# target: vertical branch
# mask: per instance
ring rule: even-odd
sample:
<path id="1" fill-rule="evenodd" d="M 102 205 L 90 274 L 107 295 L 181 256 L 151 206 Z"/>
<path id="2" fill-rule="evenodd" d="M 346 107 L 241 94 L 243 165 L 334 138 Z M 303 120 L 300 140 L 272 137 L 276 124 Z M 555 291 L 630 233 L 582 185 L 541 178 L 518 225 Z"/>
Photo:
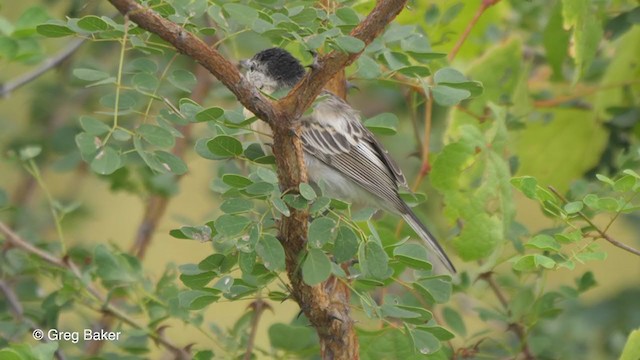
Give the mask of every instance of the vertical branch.
<path id="1" fill-rule="evenodd" d="M 416 179 L 412 188 L 413 192 L 417 191 L 422 182 L 431 170 L 431 166 L 429 161 L 430 143 L 432 123 L 433 101 L 430 91 L 426 91 L 425 94 L 425 112 L 424 116 L 425 120 L 424 136 L 423 137 L 421 157 L 422 161 L 421 167 Z"/>
<path id="2" fill-rule="evenodd" d="M 464 31 L 452 49 L 448 56 L 448 61 L 453 61 L 462 46 L 468 37 L 471 31 L 478 21 L 484 12 L 490 7 L 498 3 L 501 0 L 481 0 L 481 3 L 472 20 L 468 24 Z"/>
<path id="3" fill-rule="evenodd" d="M 509 317 L 512 313 L 508 301 L 498 284 L 493 277 L 493 272 L 487 272 L 479 275 L 479 279 L 485 280 L 494 293 Z M 521 352 L 523 355 L 525 360 L 535 360 L 535 356 L 532 354 L 527 341 L 527 336 L 523 325 L 517 322 L 508 323 L 508 329 L 514 332 L 520 341 L 521 345 Z"/>

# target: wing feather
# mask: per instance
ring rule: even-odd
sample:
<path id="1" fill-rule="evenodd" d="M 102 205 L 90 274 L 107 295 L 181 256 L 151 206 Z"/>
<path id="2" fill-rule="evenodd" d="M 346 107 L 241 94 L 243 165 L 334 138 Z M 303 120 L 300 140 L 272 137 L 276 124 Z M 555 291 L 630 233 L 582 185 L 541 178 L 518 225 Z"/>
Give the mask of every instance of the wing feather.
<path id="1" fill-rule="evenodd" d="M 397 194 L 399 186 L 406 186 L 406 181 L 401 171 L 385 150 L 368 129 L 361 123 L 358 115 L 351 107 L 335 96 L 331 95 L 317 106 L 309 119 L 303 120 L 301 136 L 307 153 L 343 174 L 375 196 L 386 202 L 391 203 L 396 211 L 403 212 L 405 206 Z"/>

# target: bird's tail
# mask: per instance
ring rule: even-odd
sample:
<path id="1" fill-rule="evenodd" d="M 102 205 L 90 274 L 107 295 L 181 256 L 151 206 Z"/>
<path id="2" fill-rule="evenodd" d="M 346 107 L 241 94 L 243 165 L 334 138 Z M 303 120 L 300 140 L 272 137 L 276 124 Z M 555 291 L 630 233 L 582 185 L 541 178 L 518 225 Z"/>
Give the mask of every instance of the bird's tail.
<path id="1" fill-rule="evenodd" d="M 453 275 L 457 272 L 453 264 L 435 238 L 421 221 L 417 217 L 409 207 L 407 206 L 404 213 L 401 214 L 403 218 L 428 246 L 435 254 L 438 258 Z"/>

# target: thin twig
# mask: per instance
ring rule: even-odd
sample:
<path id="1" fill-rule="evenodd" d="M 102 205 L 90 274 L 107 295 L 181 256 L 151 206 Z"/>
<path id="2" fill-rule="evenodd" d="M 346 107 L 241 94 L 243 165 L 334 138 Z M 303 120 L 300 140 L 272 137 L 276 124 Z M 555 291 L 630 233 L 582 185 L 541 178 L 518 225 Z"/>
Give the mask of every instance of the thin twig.
<path id="1" fill-rule="evenodd" d="M 484 12 L 490 7 L 494 5 L 501 0 L 481 0 L 481 3 L 472 20 L 468 24 L 464 31 L 452 49 L 448 56 L 448 61 L 453 61 L 462 46 L 468 37 L 471 31 L 478 21 Z"/>
<path id="2" fill-rule="evenodd" d="M 631 80 L 622 82 L 609 84 L 586 88 L 581 90 L 573 90 L 571 94 L 565 96 L 561 96 L 554 98 L 536 101 L 532 104 L 537 108 L 544 108 L 555 107 L 574 100 L 602 91 L 608 90 L 620 87 L 628 86 L 640 83 L 640 80 Z"/>
<path id="3" fill-rule="evenodd" d="M 600 229 L 592 220 L 581 211 L 580 210 L 577 214 L 586 222 L 592 227 L 594 228 L 596 232 L 600 235 L 600 238 L 604 239 L 609 242 L 615 246 L 620 248 L 635 255 L 640 256 L 640 251 L 615 239 L 608 234 L 607 234 L 605 230 Z M 549 190 L 552 192 L 565 204 L 569 202 L 559 191 L 552 186 L 548 186 Z"/>
<path id="4" fill-rule="evenodd" d="M 496 296 L 509 317 L 512 315 L 507 298 L 506 297 L 493 277 L 494 272 L 486 272 L 479 275 L 479 279 L 486 281 Z M 524 356 L 525 360 L 534 360 L 536 357 L 532 354 L 528 344 L 525 330 L 523 325 L 517 322 L 508 323 L 508 329 L 514 332 L 520 341 L 521 345 L 521 351 Z"/>
<path id="5" fill-rule="evenodd" d="M 249 360 L 252 358 L 252 354 L 255 343 L 256 333 L 257 335 L 258 326 L 262 313 L 267 309 L 271 309 L 271 306 L 259 297 L 249 305 L 253 311 L 253 315 L 251 321 L 251 327 L 249 337 L 247 341 L 246 350 L 244 355 L 243 360 Z"/>
<path id="6" fill-rule="evenodd" d="M 172 352 L 177 359 L 189 359 L 190 357 L 187 351 L 176 346 L 156 332 L 151 330 L 146 326 L 139 323 L 123 311 L 110 303 L 107 296 L 103 294 L 92 284 L 87 282 L 77 265 L 68 258 L 59 258 L 54 255 L 49 253 L 34 246 L 22 238 L 2 222 L 0 222 L 0 233 L 4 235 L 6 240 L 14 246 L 27 252 L 55 266 L 68 271 L 74 275 L 85 287 L 88 292 L 101 304 L 103 304 L 102 308 L 96 310 L 100 312 L 107 312 L 135 328 L 143 330 L 154 340 L 159 343 Z"/>
<path id="7" fill-rule="evenodd" d="M 20 87 L 36 79 L 51 69 L 56 67 L 66 59 L 76 52 L 86 40 L 84 39 L 77 39 L 73 41 L 59 53 L 52 57 L 43 61 L 39 67 L 27 73 L 23 74 L 12 80 L 0 85 L 0 97 L 4 98 Z"/>

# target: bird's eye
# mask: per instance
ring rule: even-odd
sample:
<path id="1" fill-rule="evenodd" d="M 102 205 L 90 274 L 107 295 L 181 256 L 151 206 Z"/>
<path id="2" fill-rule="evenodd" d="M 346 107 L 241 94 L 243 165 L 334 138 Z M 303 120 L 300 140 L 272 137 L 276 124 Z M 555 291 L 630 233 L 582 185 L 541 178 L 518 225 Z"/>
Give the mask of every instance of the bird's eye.
<path id="1" fill-rule="evenodd" d="M 251 71 L 255 71 L 256 69 L 255 65 L 251 65 L 249 69 Z"/>

